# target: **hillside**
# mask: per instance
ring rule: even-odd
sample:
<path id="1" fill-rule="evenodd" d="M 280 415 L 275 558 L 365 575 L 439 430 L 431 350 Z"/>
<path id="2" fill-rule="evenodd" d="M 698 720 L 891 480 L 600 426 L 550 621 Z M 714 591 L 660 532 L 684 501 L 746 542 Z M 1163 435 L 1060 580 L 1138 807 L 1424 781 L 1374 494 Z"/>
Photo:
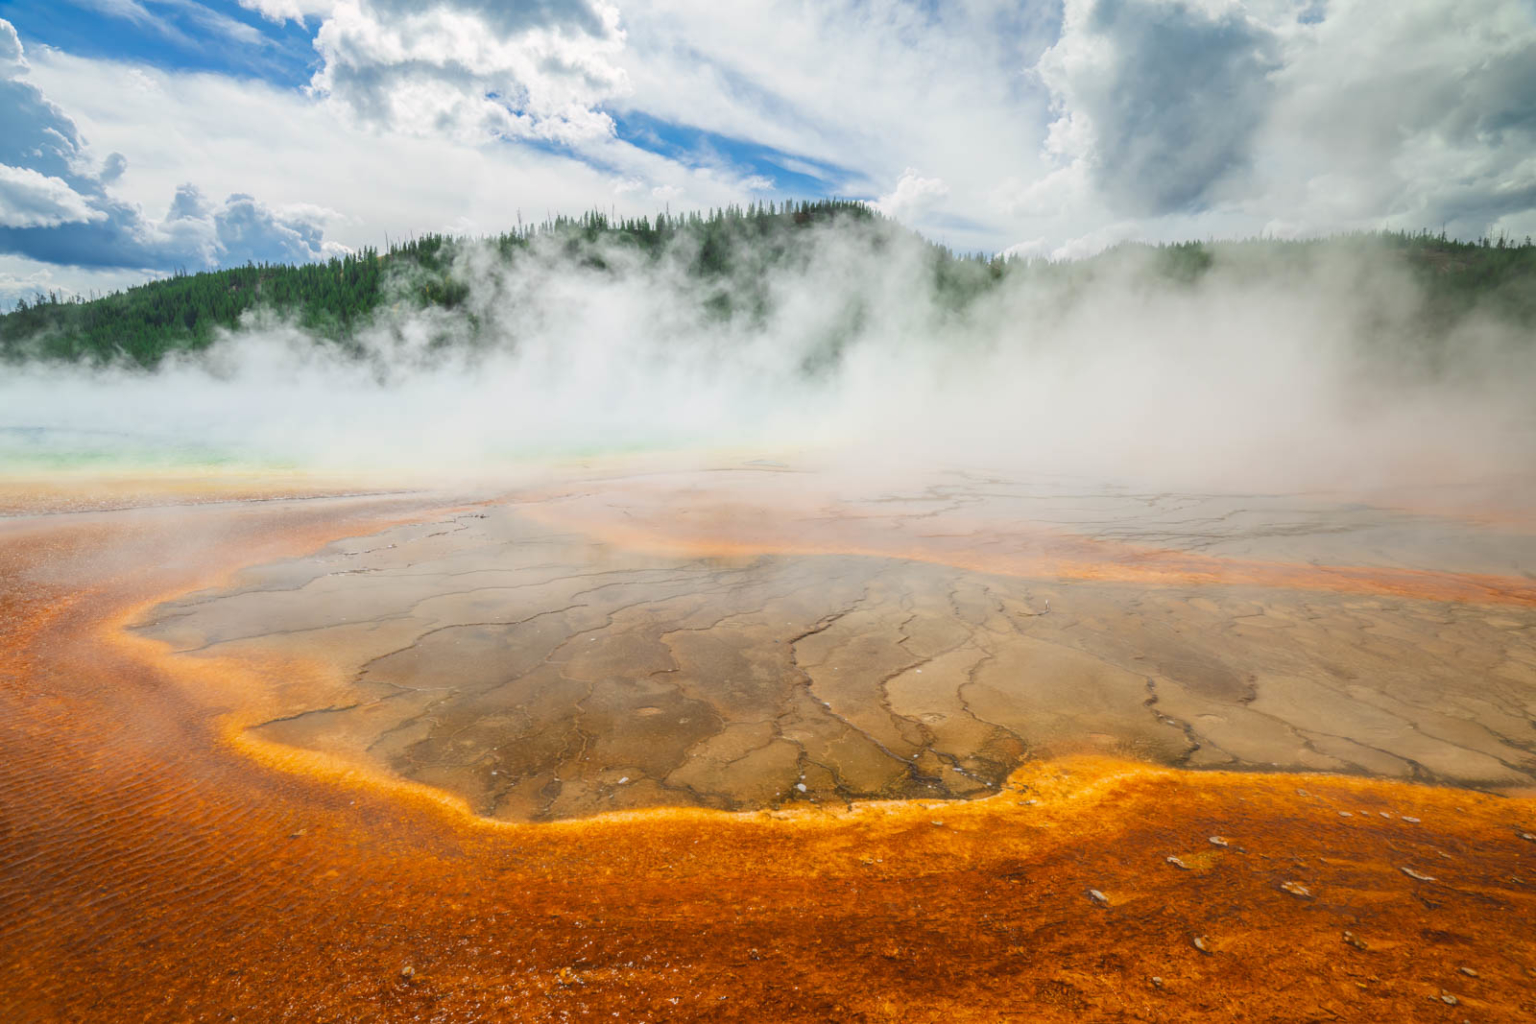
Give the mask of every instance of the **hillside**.
<path id="1" fill-rule="evenodd" d="M 665 265 L 698 286 L 692 294 L 702 316 L 760 318 L 772 300 L 766 281 L 775 270 L 804 270 L 819 231 L 844 231 L 851 261 L 880 260 L 899 251 L 925 261 L 935 309 L 962 312 L 981 296 L 1013 284 L 1044 282 L 1075 289 L 1111 275 L 1129 276 L 1151 287 L 1196 287 L 1217 268 L 1247 278 L 1281 278 L 1331 258 L 1367 264 L 1400 264 L 1418 286 L 1420 340 L 1437 338 L 1473 312 L 1536 331 L 1536 245 L 1456 241 L 1424 234 L 1372 233 L 1302 241 L 1256 240 L 1147 245 L 1127 242 L 1089 259 L 1068 262 L 955 254 L 920 237 L 860 203 L 829 200 L 622 220 L 591 212 L 477 240 L 430 235 L 324 262 L 299 265 L 251 265 L 158 280 L 92 300 L 39 295 L 0 317 L 0 360 L 117 363 L 154 368 L 172 351 L 199 350 L 255 312 L 293 322 L 318 339 L 352 351 L 358 332 L 402 311 L 437 310 L 455 319 L 455 338 L 478 338 L 486 309 L 471 301 L 472 279 L 490 267 L 511 274 L 564 266 L 602 273 Z"/>

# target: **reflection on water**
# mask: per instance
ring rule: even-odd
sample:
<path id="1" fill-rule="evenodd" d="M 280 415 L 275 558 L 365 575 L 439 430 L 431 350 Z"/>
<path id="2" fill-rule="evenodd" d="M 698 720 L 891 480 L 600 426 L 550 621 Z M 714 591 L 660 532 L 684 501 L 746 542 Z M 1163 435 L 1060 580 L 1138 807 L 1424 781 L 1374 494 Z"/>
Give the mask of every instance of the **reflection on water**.
<path id="1" fill-rule="evenodd" d="M 1536 564 L 1536 538 L 1515 528 L 1314 499 L 1134 494 L 1070 483 L 964 479 L 858 493 L 833 493 L 820 477 L 755 467 L 741 471 L 598 480 L 327 548 L 317 555 L 246 571 L 234 588 L 192 595 L 156 609 L 142 631 L 194 656 L 319 665 L 255 694 L 200 687 L 210 702 L 240 706 L 255 739 L 342 756 L 461 796 L 476 813 L 514 820 L 566 818 L 652 806 L 747 808 L 879 798 L 956 798 L 992 794 L 1025 759 L 1092 749 L 1181 766 L 1343 771 L 1498 788 L 1528 788 L 1536 777 L 1536 591 L 1523 567 Z"/>

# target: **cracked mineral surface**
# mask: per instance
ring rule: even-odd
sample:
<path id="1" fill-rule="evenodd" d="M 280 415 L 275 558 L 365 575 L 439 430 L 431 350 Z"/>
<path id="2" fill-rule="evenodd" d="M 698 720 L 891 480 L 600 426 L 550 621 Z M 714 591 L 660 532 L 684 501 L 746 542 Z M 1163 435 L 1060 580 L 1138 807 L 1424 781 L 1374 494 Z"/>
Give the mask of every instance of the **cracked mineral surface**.
<path id="1" fill-rule="evenodd" d="M 191 659 L 291 666 L 280 674 L 194 673 L 198 696 L 231 712 L 250 742 L 315 752 L 453 794 L 477 814 L 511 820 L 552 820 L 661 805 L 740 809 L 889 798 L 968 798 L 994 793 L 1026 759 L 1093 751 L 1178 766 L 1356 773 L 1514 791 L 1536 786 L 1536 535 L 1517 524 L 1302 497 L 1154 494 L 1061 480 L 1021 481 L 967 474 L 860 482 L 778 467 L 732 465 L 712 471 L 600 477 L 538 489 L 243 572 L 233 585 L 191 594 L 149 610 L 135 628 Z"/>

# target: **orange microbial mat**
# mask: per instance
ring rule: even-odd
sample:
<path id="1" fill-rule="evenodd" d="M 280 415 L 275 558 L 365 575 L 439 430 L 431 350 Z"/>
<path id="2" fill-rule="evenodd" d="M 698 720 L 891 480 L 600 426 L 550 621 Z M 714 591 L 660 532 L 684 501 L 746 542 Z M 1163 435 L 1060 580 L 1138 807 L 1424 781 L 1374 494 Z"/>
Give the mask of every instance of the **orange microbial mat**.
<path id="1" fill-rule="evenodd" d="M 971 478 L 843 489 L 772 463 L 718 471 L 572 478 L 499 494 L 340 494 L 321 485 L 153 500 L 54 514 L 35 488 L 0 528 L 0 1019 L 7 1021 L 1341 1021 L 1526 1021 L 1536 1017 L 1536 606 L 1528 525 L 1313 501 L 1159 496 Z"/>

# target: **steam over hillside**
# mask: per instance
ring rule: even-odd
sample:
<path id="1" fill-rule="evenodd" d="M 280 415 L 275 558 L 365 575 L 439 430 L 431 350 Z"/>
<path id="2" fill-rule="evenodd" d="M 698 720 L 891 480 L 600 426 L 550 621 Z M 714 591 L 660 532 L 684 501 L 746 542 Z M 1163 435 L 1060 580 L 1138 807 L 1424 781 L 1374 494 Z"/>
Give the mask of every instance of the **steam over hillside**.
<path id="1" fill-rule="evenodd" d="M 1184 486 L 1280 489 L 1464 482 L 1495 485 L 1527 474 L 1536 456 L 1536 424 L 1529 399 L 1536 375 L 1536 248 L 1399 236 L 1121 248 L 1075 263 L 957 257 L 856 204 L 825 203 L 613 224 L 596 215 L 478 241 L 433 238 L 300 268 L 249 267 L 170 280 L 92 302 L 41 301 L 0 318 L 0 453 L 12 462 L 128 451 L 143 459 L 256 461 L 326 468 L 386 467 L 477 472 L 518 459 L 640 449 L 800 448 L 866 465 L 873 460 L 1046 471 Z"/>

